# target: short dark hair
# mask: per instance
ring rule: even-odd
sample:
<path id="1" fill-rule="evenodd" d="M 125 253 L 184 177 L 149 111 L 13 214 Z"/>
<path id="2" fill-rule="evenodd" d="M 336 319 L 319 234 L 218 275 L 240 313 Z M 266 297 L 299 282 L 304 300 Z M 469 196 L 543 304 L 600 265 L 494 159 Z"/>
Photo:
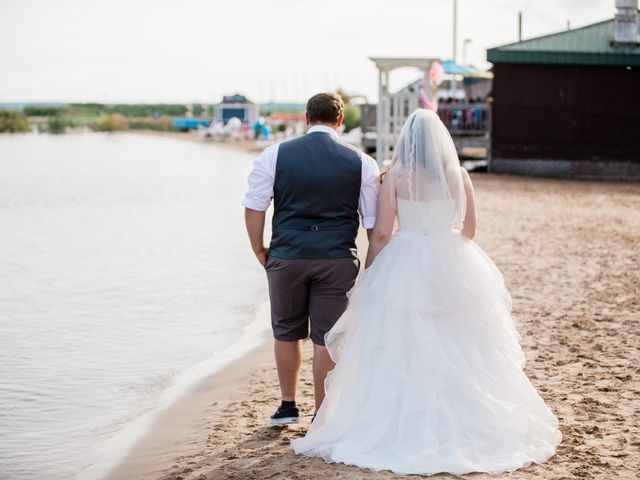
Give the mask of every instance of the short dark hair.
<path id="1" fill-rule="evenodd" d="M 344 111 L 344 104 L 341 96 L 335 93 L 321 93 L 315 95 L 308 100 L 306 107 L 307 118 L 309 123 L 319 123 L 336 124 L 340 116 Z"/>

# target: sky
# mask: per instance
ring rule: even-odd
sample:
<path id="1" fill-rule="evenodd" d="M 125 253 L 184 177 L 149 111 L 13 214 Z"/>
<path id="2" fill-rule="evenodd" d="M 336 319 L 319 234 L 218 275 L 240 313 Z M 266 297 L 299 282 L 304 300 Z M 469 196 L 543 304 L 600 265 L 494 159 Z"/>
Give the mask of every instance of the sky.
<path id="1" fill-rule="evenodd" d="M 377 72 L 370 56 L 452 58 L 453 0 L 100 0 L 0 0 L 0 102 L 40 101 L 125 103 L 178 102 L 218 103 L 225 94 L 241 93 L 256 101 L 302 102 L 314 93 L 339 89 L 365 96 L 374 103 L 377 99 Z M 523 12 L 523 39 L 567 29 L 567 20 L 572 28 L 613 17 L 615 0 L 458 0 L 458 61 L 463 62 L 463 41 L 470 38 L 466 50 L 467 63 L 487 69 L 486 48 L 517 40 L 517 11 Z M 390 82 L 393 91 L 419 76 L 416 70 L 407 69 L 391 73 Z"/>

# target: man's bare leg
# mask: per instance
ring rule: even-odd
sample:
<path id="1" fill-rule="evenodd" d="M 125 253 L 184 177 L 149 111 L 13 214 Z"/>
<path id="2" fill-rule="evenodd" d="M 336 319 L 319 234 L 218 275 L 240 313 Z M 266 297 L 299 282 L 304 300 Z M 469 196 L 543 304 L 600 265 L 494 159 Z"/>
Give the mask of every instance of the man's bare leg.
<path id="1" fill-rule="evenodd" d="M 274 340 L 274 349 L 282 400 L 287 401 L 295 401 L 298 380 L 302 359 L 301 341 L 286 341 Z"/>
<path id="2" fill-rule="evenodd" d="M 332 370 L 335 366 L 335 364 L 331 359 L 325 346 L 314 345 L 313 372 L 314 382 L 315 404 L 315 411 L 317 412 L 325 396 L 325 392 L 324 383 L 328 372 Z"/>

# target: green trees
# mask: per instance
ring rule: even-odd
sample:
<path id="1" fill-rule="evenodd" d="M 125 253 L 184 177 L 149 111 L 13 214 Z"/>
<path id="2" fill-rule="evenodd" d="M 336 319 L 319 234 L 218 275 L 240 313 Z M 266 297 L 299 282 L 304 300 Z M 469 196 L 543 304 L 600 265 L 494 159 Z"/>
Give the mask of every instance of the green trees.
<path id="1" fill-rule="evenodd" d="M 20 132 L 24 132 L 28 131 L 29 127 L 28 123 L 27 118 L 22 112 L 14 111 L 8 111 L 2 110 L 0 113 L 0 132 L 8 132 L 13 133 Z"/>
<path id="2" fill-rule="evenodd" d="M 92 116 L 98 116 L 102 114 L 119 114 L 126 117 L 151 117 L 155 114 L 173 116 L 184 116 L 188 108 L 183 104 L 117 104 L 107 105 L 96 103 L 72 103 L 67 107 L 67 111 L 75 115 Z"/>
<path id="3" fill-rule="evenodd" d="M 338 89 L 337 93 L 342 97 L 345 106 L 344 111 L 344 117 L 343 122 L 345 126 L 345 132 L 349 132 L 351 130 L 360 126 L 361 115 L 361 111 L 359 107 L 351 102 L 353 98 L 361 98 L 361 95 L 352 95 L 341 89 Z"/>
<path id="4" fill-rule="evenodd" d="M 29 105 L 24 107 L 24 113 L 28 116 L 46 116 L 63 115 L 77 117 L 97 117 L 103 114 L 119 114 L 126 117 L 180 116 L 184 116 L 187 111 L 187 106 L 183 104 L 111 104 L 89 103 L 72 103 L 61 105 Z M 194 112 L 203 113 L 203 106 L 200 104 L 194 104 Z"/>
<path id="5" fill-rule="evenodd" d="M 58 134 L 65 133 L 68 123 L 63 116 L 57 112 L 54 114 L 49 116 L 48 125 L 48 132 L 54 134 Z"/>
<path id="6" fill-rule="evenodd" d="M 361 115 L 361 111 L 359 107 L 350 103 L 346 103 L 344 110 L 344 117 L 343 122 L 345 126 L 345 132 L 349 131 L 360 126 Z"/>
<path id="7" fill-rule="evenodd" d="M 60 114 L 63 110 L 63 107 L 59 106 L 39 105 L 29 105 L 24 107 L 23 111 L 26 116 L 52 116 Z"/>
<path id="8" fill-rule="evenodd" d="M 64 133 L 70 129 L 92 129 L 98 131 L 113 131 L 131 129 L 170 130 L 173 117 L 186 115 L 189 107 L 185 104 L 112 104 L 90 103 L 50 103 L 46 104 L 31 104 L 25 105 L 22 111 L 14 110 L 0 111 L 0 132 L 19 132 L 28 131 L 31 127 L 54 134 Z M 213 111 L 211 105 L 192 104 L 193 113 L 197 115 L 212 115 Z"/>
<path id="9" fill-rule="evenodd" d="M 120 114 L 112 113 L 110 114 L 103 114 L 99 116 L 94 125 L 94 130 L 101 131 L 109 132 L 128 129 L 128 122 L 126 118 Z"/>

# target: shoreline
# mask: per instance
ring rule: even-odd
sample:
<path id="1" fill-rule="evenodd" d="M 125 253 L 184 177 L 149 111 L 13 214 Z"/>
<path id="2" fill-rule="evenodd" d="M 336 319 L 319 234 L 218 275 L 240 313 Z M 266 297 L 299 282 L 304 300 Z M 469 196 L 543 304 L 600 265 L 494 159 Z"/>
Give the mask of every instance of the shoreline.
<path id="1" fill-rule="evenodd" d="M 88 473 L 91 477 L 106 480 L 114 480 L 154 477 L 160 474 L 175 462 L 175 445 L 183 447 L 193 446 L 194 450 L 201 447 L 198 434 L 203 419 L 213 419 L 226 409 L 229 403 L 244 390 L 256 366 L 267 363 L 272 358 L 269 331 L 263 326 L 268 324 L 268 304 L 263 303 L 257 309 L 255 318 L 246 328 L 241 337 L 232 344 L 231 351 L 223 352 L 218 358 L 213 357 L 202 363 L 208 363 L 223 360 L 225 356 L 232 357 L 229 361 L 210 367 L 207 372 L 195 379 L 189 379 L 189 371 L 185 372 L 180 380 L 169 389 L 180 388 L 179 383 L 186 383 L 181 392 L 168 401 L 164 406 L 149 412 L 134 421 L 107 443 L 116 445 L 120 436 L 127 434 L 126 429 L 136 429 L 135 423 L 140 422 L 143 430 L 129 446 L 115 458 L 107 460 L 106 465 L 95 464 L 82 473 Z M 237 349 L 245 342 L 251 342 L 248 349 Z M 190 370 L 198 369 L 202 365 L 195 365 Z M 94 468 L 102 471 L 90 472 Z"/>
<path id="2" fill-rule="evenodd" d="M 194 453 L 203 446 L 198 434 L 201 427 L 198 423 L 205 419 L 214 420 L 233 401 L 247 389 L 249 379 L 260 365 L 274 363 L 268 327 L 268 298 L 257 306 L 255 318 L 247 327 L 257 323 L 265 325 L 258 345 L 253 346 L 229 362 L 224 362 L 220 368 L 213 367 L 213 372 L 193 381 L 176 396 L 164 405 L 147 412 L 127 425 L 123 430 L 107 441 L 107 455 L 77 474 L 79 479 L 114 480 L 144 478 L 158 478 L 176 462 L 175 448 L 180 445 L 181 453 Z M 251 140 L 228 142 L 203 141 L 192 132 L 180 132 L 145 130 L 126 130 L 119 133 L 158 137 L 209 145 L 257 154 L 267 146 Z M 120 446 L 118 440 L 125 436 L 126 447 Z M 244 332 L 234 345 L 242 342 L 248 332 Z M 127 430 L 135 430 L 128 435 Z"/>
<path id="3" fill-rule="evenodd" d="M 203 423 L 211 425 L 223 418 L 230 405 L 248 398 L 255 379 L 259 371 L 272 370 L 270 376 L 273 381 L 277 379 L 271 339 L 269 303 L 268 299 L 259 304 L 253 324 L 262 324 L 260 343 L 219 369 L 195 382 L 176 399 L 157 413 L 146 427 L 144 434 L 127 449 L 126 454 L 116 461 L 98 478 L 102 480 L 123 480 L 174 478 L 167 473 L 189 455 L 196 455 L 206 447 L 208 436 L 203 434 Z M 360 228 L 357 240 L 359 257 L 363 265 L 366 252 L 366 232 Z M 279 401 L 275 397 L 263 414 L 262 423 L 268 428 L 266 420 Z M 313 356 L 309 341 L 304 341 L 303 346 L 305 359 Z M 241 406 L 237 413 L 240 417 L 244 416 Z M 301 393 L 308 394 L 308 390 L 301 389 Z M 244 335 L 236 343 L 241 342 Z"/>
<path id="4" fill-rule="evenodd" d="M 200 435 L 202 422 L 213 423 L 237 397 L 248 391 L 249 381 L 257 366 L 271 361 L 272 353 L 271 345 L 265 334 L 262 344 L 217 372 L 197 383 L 191 391 L 161 412 L 144 436 L 131 448 L 125 457 L 100 478 L 108 480 L 159 478 L 182 458 L 186 455 L 195 454 L 206 446 L 206 439 Z"/>
<path id="5" fill-rule="evenodd" d="M 183 132 L 170 131 L 150 130 L 139 129 L 141 130 L 124 130 L 118 133 L 120 133 L 176 139 L 193 142 L 205 145 L 209 145 L 236 150 L 239 150 L 250 153 L 258 154 L 274 142 L 261 142 L 253 140 L 215 141 L 212 140 L 208 141 L 198 137 L 195 131 Z"/>

